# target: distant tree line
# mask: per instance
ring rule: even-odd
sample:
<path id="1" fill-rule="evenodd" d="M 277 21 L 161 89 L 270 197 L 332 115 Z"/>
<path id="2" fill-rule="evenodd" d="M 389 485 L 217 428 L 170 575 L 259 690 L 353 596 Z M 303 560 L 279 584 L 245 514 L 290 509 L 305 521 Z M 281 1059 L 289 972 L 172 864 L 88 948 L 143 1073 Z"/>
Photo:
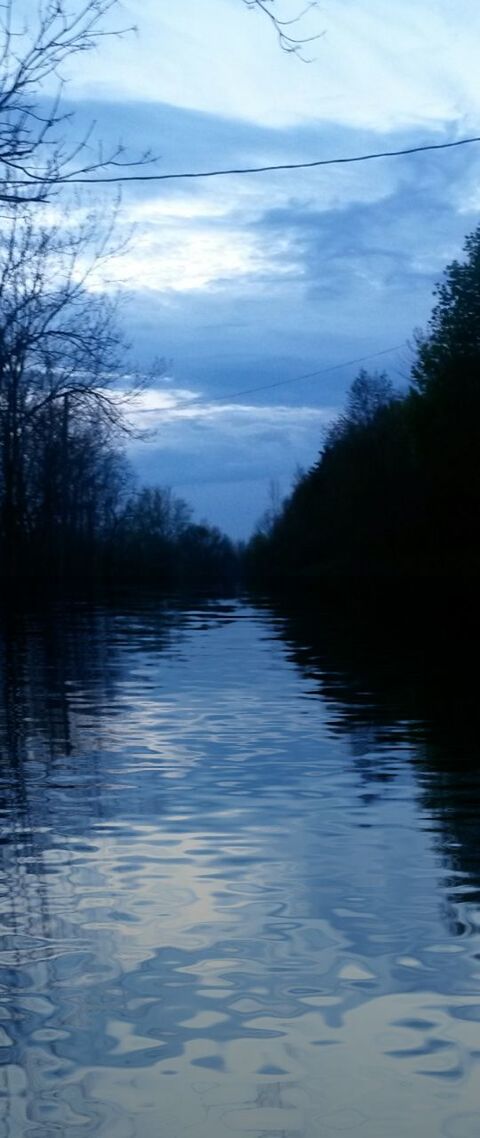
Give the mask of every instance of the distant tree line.
<path id="1" fill-rule="evenodd" d="M 156 486 L 141 488 L 125 497 L 106 536 L 105 549 L 110 580 L 128 583 L 170 586 L 181 585 L 200 587 L 231 587 L 238 578 L 238 553 L 232 542 L 217 527 L 195 522 L 189 505 L 169 489 Z"/>
<path id="2" fill-rule="evenodd" d="M 415 358 L 407 391 L 396 391 L 387 375 L 361 371 L 351 386 L 344 411 L 328 430 L 317 463 L 297 479 L 295 488 L 267 526 L 258 527 L 245 553 L 248 576 L 252 581 L 284 584 L 289 581 L 349 578 L 476 575 L 480 568 L 479 541 L 480 501 L 480 226 L 465 241 L 465 260 L 451 262 L 435 292 L 436 301 L 426 332 L 415 337 Z"/>

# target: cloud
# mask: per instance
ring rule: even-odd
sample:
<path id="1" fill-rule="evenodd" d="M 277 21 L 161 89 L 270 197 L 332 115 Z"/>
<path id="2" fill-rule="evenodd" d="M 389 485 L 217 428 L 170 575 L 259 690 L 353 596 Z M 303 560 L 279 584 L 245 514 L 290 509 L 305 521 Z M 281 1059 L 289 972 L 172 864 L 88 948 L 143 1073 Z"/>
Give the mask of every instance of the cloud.
<path id="1" fill-rule="evenodd" d="M 122 257 L 117 267 L 117 282 L 131 288 L 131 281 L 140 282 L 142 287 L 158 293 L 169 292 L 187 293 L 214 287 L 225 289 L 232 282 L 248 281 L 249 286 L 273 276 L 290 276 L 296 271 L 285 240 L 281 235 L 267 245 L 259 241 L 244 227 L 206 225 L 204 217 L 186 226 L 181 219 L 174 219 L 171 214 L 168 229 L 162 219 L 157 223 L 149 222 L 142 229 L 131 248 Z"/>
<path id="2" fill-rule="evenodd" d="M 200 402 L 187 406 L 194 393 L 181 387 L 167 391 L 152 389 L 144 394 L 145 407 L 158 409 L 146 415 L 138 415 L 138 423 L 155 429 L 157 433 L 147 444 L 134 444 L 130 452 L 142 481 L 168 485 L 191 502 L 199 515 L 206 513 L 210 521 L 223 527 L 235 538 L 247 536 L 267 503 L 269 481 L 277 477 L 283 493 L 287 493 L 297 465 L 308 466 L 315 460 L 322 443 L 324 429 L 334 414 L 333 409 L 317 406 L 255 405 L 244 402 L 212 402 L 206 397 Z M 221 493 L 214 488 L 221 484 Z"/>
<path id="3" fill-rule="evenodd" d="M 326 32 L 312 48 L 310 65 L 281 53 L 268 21 L 257 12 L 249 12 L 240 0 L 182 0 L 182 5 L 160 5 L 154 0 L 130 0 L 124 3 L 125 22 L 138 24 L 138 36 L 102 42 L 102 51 L 72 62 L 70 73 L 76 95 L 95 97 L 100 93 L 112 101 L 126 98 L 164 102 L 229 118 L 278 127 L 306 122 L 324 122 L 377 131 L 440 127 L 461 117 L 474 123 L 480 110 L 480 92 L 477 80 L 477 46 L 480 34 L 480 11 L 476 0 L 433 0 L 390 2 L 387 15 L 384 0 L 327 0 L 301 24 L 304 33 Z M 292 14 L 298 10 L 297 0 L 284 0 L 281 10 Z"/>
<path id="4" fill-rule="evenodd" d="M 211 328 L 215 323 L 217 310 L 225 327 L 233 324 L 225 314 L 224 296 L 228 296 L 236 312 L 244 298 L 253 298 L 260 316 L 278 309 L 280 335 L 285 328 L 285 308 L 296 312 L 302 332 L 305 322 L 300 311 L 307 297 L 335 301 L 336 313 L 327 302 L 325 327 L 346 326 L 353 316 L 349 298 L 357 288 L 384 290 L 383 306 L 391 299 L 397 312 L 402 280 L 410 297 L 412 275 L 420 287 L 425 287 L 450 256 L 478 205 L 478 155 L 474 148 L 318 171 L 298 171 L 260 177 L 230 177 L 221 181 L 138 184 L 125 188 L 120 218 L 120 232 L 135 232 L 126 254 L 113 265 L 116 283 L 143 296 L 148 292 L 147 307 L 152 308 L 156 298 L 175 325 L 176 298 L 189 306 L 192 293 L 209 295 Z M 229 163 L 309 157 L 315 154 L 353 153 L 379 147 L 391 148 L 420 141 L 420 137 L 401 135 L 374 139 L 370 133 L 306 126 L 278 131 L 231 122 L 227 133 L 225 119 L 169 107 L 137 104 L 109 109 L 110 140 L 115 138 L 115 124 L 131 119 L 133 136 L 138 142 L 151 141 L 155 130 L 167 149 L 158 170 L 182 167 L 179 153 L 202 145 L 204 168 Z M 95 105 L 100 131 L 108 108 Z M 267 314 L 265 329 L 268 343 L 270 318 Z M 89 118 L 84 105 L 79 118 Z"/>
<path id="5" fill-rule="evenodd" d="M 230 215 L 224 201 L 221 209 L 203 214 L 203 196 L 190 202 L 189 217 L 171 222 L 174 205 L 169 199 L 169 220 L 159 223 L 161 244 L 163 226 L 173 225 L 180 248 L 190 235 L 211 235 L 213 248 L 231 247 L 230 273 L 214 258 L 201 268 L 205 278 L 194 288 L 166 288 L 132 291 L 129 311 L 142 351 L 155 351 L 174 359 L 177 381 L 198 382 L 213 393 L 280 379 L 379 350 L 408 338 L 416 325 L 424 324 L 430 311 L 432 287 L 446 263 L 459 253 L 468 220 L 468 194 L 474 196 L 479 159 L 472 151 L 440 158 L 409 158 L 392 164 L 385 181 L 371 169 L 360 190 L 325 199 L 291 192 L 291 182 L 272 205 L 267 185 L 243 215 L 233 192 Z M 326 401 L 340 400 L 351 373 L 326 380 Z M 152 258 L 162 253 L 149 229 Z M 242 251 L 243 263 L 233 261 L 235 242 Z M 308 385 L 299 390 L 301 397 L 309 393 Z M 294 387 L 287 401 L 298 397 Z M 472 227 L 477 216 L 471 211 Z"/>
<path id="6" fill-rule="evenodd" d="M 112 288 L 114 275 L 123 293 L 122 320 L 141 370 L 157 355 L 173 360 L 171 381 L 151 396 L 159 400 L 158 438 L 133 456 L 142 476 L 175 486 L 214 519 L 243 533 L 265 506 L 270 477 L 279 477 L 285 493 L 296 462 L 309 466 L 319 449 L 323 422 L 342 401 L 356 365 L 300 381 L 297 377 L 402 343 L 429 318 L 432 288 L 445 264 L 460 253 L 464 233 L 478 223 L 480 150 L 474 148 L 349 166 L 222 179 L 138 184 L 124 187 L 119 223 L 120 238 L 134 228 L 133 240 L 102 286 Z M 126 22 L 139 20 L 139 40 L 103 41 L 101 54 L 83 59 L 70 88 L 78 138 L 93 117 L 106 150 L 120 138 L 138 153 L 149 147 L 158 155 L 157 172 L 293 162 L 447 140 L 468 132 L 480 113 L 476 50 L 480 29 L 480 8 L 475 0 L 441 0 L 392 0 L 386 15 L 384 0 L 326 0 L 316 17 L 328 34 L 315 47 L 315 62 L 308 66 L 281 54 L 268 22 L 235 0 L 182 0 L 182 5 L 159 5 L 150 0 L 126 0 Z M 406 350 L 378 362 L 399 379 L 408 378 L 409 356 Z M 237 392 L 283 380 L 292 384 L 236 399 Z M 107 191 L 97 190 L 101 210 L 106 209 Z"/>
<path id="7" fill-rule="evenodd" d="M 298 430 L 302 436 L 306 425 L 327 423 L 331 420 L 333 409 L 308 405 L 256 404 L 229 401 L 228 397 L 217 401 L 190 389 L 176 386 L 169 380 L 168 389 L 158 388 L 146 388 L 137 399 L 131 418 L 135 427 L 141 428 L 146 426 L 148 430 L 161 430 L 164 436 L 172 440 L 171 445 L 176 447 L 178 442 L 178 428 L 189 424 L 195 431 L 199 426 L 203 429 L 221 430 L 223 437 L 236 440 L 255 436 L 274 440 L 284 437 L 286 429 L 292 439 Z"/>

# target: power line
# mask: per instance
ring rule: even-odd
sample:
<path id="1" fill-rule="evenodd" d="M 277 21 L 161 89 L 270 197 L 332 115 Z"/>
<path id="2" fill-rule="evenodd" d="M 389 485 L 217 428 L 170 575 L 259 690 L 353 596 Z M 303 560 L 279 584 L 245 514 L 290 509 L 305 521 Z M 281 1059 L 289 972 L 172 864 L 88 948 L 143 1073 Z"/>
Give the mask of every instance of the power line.
<path id="1" fill-rule="evenodd" d="M 241 389 L 229 394 L 214 396 L 208 399 L 208 404 L 232 400 L 247 395 L 279 387 L 332 373 L 347 367 L 361 364 L 397 351 L 406 346 L 406 342 L 398 344 L 374 353 L 341 362 L 341 363 L 285 379 L 253 387 Z M 198 406 L 198 401 L 205 401 L 205 395 L 198 395 L 188 399 L 181 400 L 171 407 L 155 407 L 139 409 L 134 414 L 149 414 L 162 412 L 163 414 L 174 413 L 180 408 L 185 407 Z"/>
<path id="2" fill-rule="evenodd" d="M 63 184 L 93 184 L 143 182 L 160 182 L 164 181 L 204 179 L 234 175 L 244 175 L 283 171 L 291 171 L 365 162 L 385 158 L 390 158 L 428 152 L 452 149 L 480 142 L 480 135 L 443 143 L 419 145 L 395 150 L 389 150 L 367 153 L 359 155 L 317 159 L 309 161 L 245 167 L 222 168 L 203 171 L 189 171 L 152 174 L 125 174 L 105 175 L 94 178 L 73 174 L 62 179 Z M 8 184 L 23 187 L 39 185 L 58 184 L 58 179 L 38 176 L 20 180 L 10 180 Z"/>

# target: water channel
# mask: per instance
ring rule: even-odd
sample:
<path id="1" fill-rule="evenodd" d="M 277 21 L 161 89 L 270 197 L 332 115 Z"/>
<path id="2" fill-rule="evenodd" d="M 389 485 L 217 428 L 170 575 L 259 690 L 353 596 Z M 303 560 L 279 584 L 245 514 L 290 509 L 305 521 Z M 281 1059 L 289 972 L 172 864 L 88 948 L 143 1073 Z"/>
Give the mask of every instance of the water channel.
<path id="1" fill-rule="evenodd" d="M 2 618 L 0 670 L 0 1134 L 6 1138 L 336 1138 L 477 1138 L 480 1131 L 480 782 L 476 680 L 462 661 L 462 648 L 405 628 L 373 630 L 365 621 L 226 598 L 206 601 L 151 600 L 140 603 L 58 605 Z"/>

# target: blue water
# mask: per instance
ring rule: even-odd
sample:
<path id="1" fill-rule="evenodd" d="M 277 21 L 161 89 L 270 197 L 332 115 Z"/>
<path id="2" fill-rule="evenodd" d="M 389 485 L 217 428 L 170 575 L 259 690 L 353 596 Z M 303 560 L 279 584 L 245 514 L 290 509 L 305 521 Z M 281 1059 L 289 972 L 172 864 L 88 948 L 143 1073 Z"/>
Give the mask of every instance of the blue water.
<path id="1" fill-rule="evenodd" d="M 295 618 L 267 607 L 223 600 L 183 606 L 174 601 L 117 607 L 78 605 L 4 619 L 1 662 L 0 899 L 0 1134 L 6 1138 L 277 1138 L 325 1138 L 343 1134 L 373 1138 L 477 1138 L 480 1133 L 480 930 L 479 765 L 472 710 L 446 674 L 448 662 L 421 646 L 409 652 L 385 636 L 373 645 L 347 620 Z"/>

